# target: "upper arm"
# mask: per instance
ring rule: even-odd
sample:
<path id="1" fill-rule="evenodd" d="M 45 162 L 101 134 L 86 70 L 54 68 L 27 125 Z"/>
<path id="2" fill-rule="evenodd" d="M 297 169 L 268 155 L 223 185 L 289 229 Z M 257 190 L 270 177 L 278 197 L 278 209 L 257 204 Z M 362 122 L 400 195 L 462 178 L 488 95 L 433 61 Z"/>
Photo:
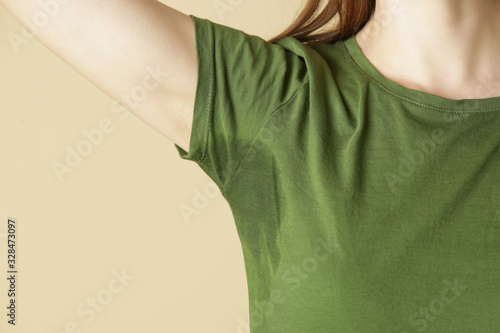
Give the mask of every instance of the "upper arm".
<path id="1" fill-rule="evenodd" d="M 87 0 L 85 1 L 69 1 L 65 3 L 53 2 L 52 13 L 47 24 L 32 33 L 47 47 L 68 64 L 102 90 L 156 130 L 187 150 L 189 142 L 197 76 L 197 66 L 194 25 L 190 17 L 160 2 L 153 0 Z M 9 12 L 29 29 L 23 20 L 35 17 L 42 12 L 38 1 L 0 0 Z"/>

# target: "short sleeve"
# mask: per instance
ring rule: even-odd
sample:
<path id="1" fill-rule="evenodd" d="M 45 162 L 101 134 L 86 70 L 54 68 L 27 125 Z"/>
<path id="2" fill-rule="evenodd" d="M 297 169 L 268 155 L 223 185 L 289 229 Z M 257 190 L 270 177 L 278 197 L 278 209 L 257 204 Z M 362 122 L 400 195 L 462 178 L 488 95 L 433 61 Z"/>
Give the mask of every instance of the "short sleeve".
<path id="1" fill-rule="evenodd" d="M 189 149 L 188 153 L 176 144 L 175 145 L 180 157 L 197 163 L 222 191 L 228 185 L 256 136 L 277 108 L 287 102 L 306 79 L 306 71 L 303 59 L 278 43 L 270 43 L 259 37 L 193 15 L 189 15 L 193 20 L 195 27 L 198 68 L 198 76 Z"/>

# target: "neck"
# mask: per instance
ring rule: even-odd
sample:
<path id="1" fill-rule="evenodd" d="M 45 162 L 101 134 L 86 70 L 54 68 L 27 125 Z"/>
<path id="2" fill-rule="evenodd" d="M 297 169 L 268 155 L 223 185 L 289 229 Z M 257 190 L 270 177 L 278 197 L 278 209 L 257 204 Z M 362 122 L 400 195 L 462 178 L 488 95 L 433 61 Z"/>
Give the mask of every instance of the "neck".
<path id="1" fill-rule="evenodd" d="M 451 99 L 483 98 L 500 96 L 500 3 L 493 0 L 426 0 L 412 1 L 390 0 L 377 0 L 373 16 L 356 36 L 356 41 L 367 58 L 384 76 L 406 87 L 431 93 Z"/>

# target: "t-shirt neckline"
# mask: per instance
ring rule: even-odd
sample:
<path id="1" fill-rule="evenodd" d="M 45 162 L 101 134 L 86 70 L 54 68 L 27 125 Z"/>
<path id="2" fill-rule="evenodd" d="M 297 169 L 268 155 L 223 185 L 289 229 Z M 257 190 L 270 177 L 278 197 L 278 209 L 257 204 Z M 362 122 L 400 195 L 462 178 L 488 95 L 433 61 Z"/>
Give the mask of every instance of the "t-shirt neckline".
<path id="1" fill-rule="evenodd" d="M 470 99 L 462 99 L 456 100 L 447 98 L 433 94 L 406 87 L 399 84 L 382 75 L 371 63 L 362 52 L 355 38 L 355 35 L 353 35 L 342 41 L 345 48 L 351 59 L 359 69 L 365 73 L 368 77 L 382 88 L 394 95 L 409 102 L 415 103 L 424 107 L 446 112 L 455 112 L 464 113 L 477 112 L 500 111 L 500 96 L 486 98 Z"/>

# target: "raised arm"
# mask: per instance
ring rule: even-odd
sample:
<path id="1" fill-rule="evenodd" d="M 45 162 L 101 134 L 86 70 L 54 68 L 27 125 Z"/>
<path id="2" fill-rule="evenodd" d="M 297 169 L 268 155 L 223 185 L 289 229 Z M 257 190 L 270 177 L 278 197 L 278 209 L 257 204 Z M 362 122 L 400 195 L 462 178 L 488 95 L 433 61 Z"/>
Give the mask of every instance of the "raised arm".
<path id="1" fill-rule="evenodd" d="M 1 4 L 42 43 L 63 60 L 102 90 L 156 130 L 188 152 L 197 80 L 197 63 L 194 24 L 189 16 L 155 0 L 67 0 L 63 1 L 49 0 L 0 0 Z M 38 29 L 32 31 L 29 27 L 38 25 Z M 48 18 L 40 25 L 40 18 Z M 25 19 L 29 20 L 31 24 L 26 24 Z"/>

